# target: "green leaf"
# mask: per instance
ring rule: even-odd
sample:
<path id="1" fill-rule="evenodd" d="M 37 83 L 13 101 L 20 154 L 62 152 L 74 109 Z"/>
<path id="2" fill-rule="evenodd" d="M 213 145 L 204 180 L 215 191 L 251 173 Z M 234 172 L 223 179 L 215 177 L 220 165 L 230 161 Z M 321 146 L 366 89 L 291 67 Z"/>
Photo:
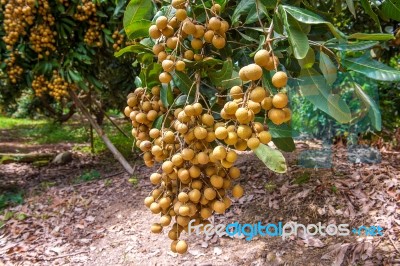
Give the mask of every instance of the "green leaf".
<path id="1" fill-rule="evenodd" d="M 381 125 L 382 123 L 381 118 L 381 114 L 378 106 L 373 99 L 370 98 L 363 90 L 360 85 L 355 83 L 355 91 L 358 97 L 360 98 L 364 105 L 368 110 L 368 116 L 373 126 L 376 130 L 381 131 Z"/>
<path id="2" fill-rule="evenodd" d="M 337 95 L 330 94 L 330 89 L 323 76 L 314 69 L 302 69 L 299 79 L 300 80 L 299 85 L 302 95 L 312 103 L 319 109 L 323 111 L 341 123 L 348 123 L 351 119 L 351 113 L 349 108 L 345 102 Z"/>
<path id="3" fill-rule="evenodd" d="M 394 37 L 392 34 L 376 33 L 371 34 L 365 33 L 355 33 L 348 36 L 348 39 L 368 40 L 375 41 L 386 41 L 394 39 Z"/>
<path id="4" fill-rule="evenodd" d="M 266 145 L 262 144 L 261 143 L 259 147 L 258 148 L 254 150 L 254 152 L 259 159 L 271 170 L 277 173 L 285 173 L 287 170 L 286 161 L 282 153 L 278 150 L 273 149 Z"/>
<path id="5" fill-rule="evenodd" d="M 23 213 L 17 213 L 19 214 L 15 214 L 14 217 L 16 220 L 21 221 L 22 221 L 28 218 L 28 215 L 27 215 Z"/>
<path id="6" fill-rule="evenodd" d="M 276 125 L 274 124 L 270 121 L 268 121 L 268 127 L 272 137 L 275 138 L 292 138 L 292 128 L 287 124 Z M 263 117 L 262 119 L 264 119 Z"/>
<path id="7" fill-rule="evenodd" d="M 342 60 L 342 64 L 347 68 L 354 71 L 362 74 L 372 79 L 383 81 L 400 81 L 400 71 L 394 69 L 373 59 L 368 55 L 357 58 L 346 58 Z"/>
<path id="8" fill-rule="evenodd" d="M 162 84 L 161 92 L 160 93 L 160 97 L 163 104 L 166 108 L 170 106 L 173 103 L 174 99 L 173 94 L 171 88 L 172 87 L 168 84 Z"/>
<path id="9" fill-rule="evenodd" d="M 354 4 L 353 0 L 346 0 L 346 3 L 349 10 L 353 15 L 356 19 L 356 10 L 355 12 Z"/>
<path id="10" fill-rule="evenodd" d="M 134 21 L 127 26 L 125 27 L 125 31 L 129 39 L 134 39 L 138 38 L 147 37 L 149 36 L 149 34 L 148 30 L 152 23 L 150 20 L 136 20 L 138 21 Z"/>
<path id="11" fill-rule="evenodd" d="M 221 86 L 226 89 L 228 89 L 234 86 L 241 86 L 242 84 L 242 80 L 241 80 L 237 71 L 234 70 L 233 69 L 231 78 L 224 80 L 221 82 Z"/>
<path id="12" fill-rule="evenodd" d="M 344 39 L 345 35 L 341 32 L 329 22 L 326 21 L 322 18 L 316 14 L 308 10 L 302 8 L 294 7 L 296 6 L 281 5 L 282 9 L 289 14 L 299 21 L 306 24 L 326 24 L 329 28 L 333 35 L 338 39 Z"/>
<path id="13" fill-rule="evenodd" d="M 309 49 L 309 45 L 307 36 L 302 30 L 302 26 L 299 22 L 299 21 L 295 19 L 290 15 L 288 16 L 285 11 L 281 8 L 280 9 L 281 15 L 283 19 L 284 25 L 286 29 L 288 35 L 288 39 L 290 44 L 293 49 L 294 55 L 296 59 L 301 59 L 305 57 L 306 56 Z"/>
<path id="14" fill-rule="evenodd" d="M 162 71 L 162 67 L 161 65 L 156 63 L 151 63 L 146 69 L 146 73 L 145 71 L 146 77 L 146 82 L 145 80 L 146 87 L 151 88 L 160 84 L 159 80 L 159 76 Z"/>
<path id="15" fill-rule="evenodd" d="M 208 71 L 208 76 L 213 84 L 216 86 L 220 86 L 222 82 L 223 81 L 231 78 L 233 70 L 233 64 L 231 59 L 229 59 L 224 62 L 221 70 L 217 71 L 213 70 L 215 69 L 210 69 L 209 73 Z"/>
<path id="16" fill-rule="evenodd" d="M 114 53 L 114 56 L 117 57 L 118 57 L 126 53 L 130 52 L 134 53 L 138 53 L 145 52 L 152 53 L 152 50 L 145 46 L 141 44 L 135 44 L 123 48 L 117 52 Z"/>
<path id="17" fill-rule="evenodd" d="M 313 49 L 311 48 L 310 47 L 306 55 L 303 59 L 298 59 L 298 62 L 301 68 L 310 68 L 314 65 L 315 61 L 315 53 Z"/>
<path id="18" fill-rule="evenodd" d="M 135 21 L 144 20 L 149 20 L 152 18 L 153 10 L 153 4 L 151 0 L 131 0 L 127 7 L 126 8 L 124 15 L 123 21 L 123 25 L 125 29 L 129 26 Z"/>
<path id="19" fill-rule="evenodd" d="M 165 115 L 164 113 L 163 115 L 159 116 L 154 122 L 152 126 L 152 128 L 161 129 L 162 125 Z"/>
<path id="20" fill-rule="evenodd" d="M 376 13 L 373 11 L 371 6 L 369 0 L 360 0 L 362 6 L 366 14 L 368 15 L 374 20 L 378 27 L 380 31 L 381 33 L 382 31 L 379 19 Z"/>
<path id="21" fill-rule="evenodd" d="M 386 0 L 382 3 L 382 7 L 381 9 L 384 14 L 388 17 L 394 19 L 392 20 L 400 21 L 400 0 Z"/>
<path id="22" fill-rule="evenodd" d="M 238 23 L 239 21 L 239 19 L 242 14 L 249 13 L 252 8 L 256 6 L 255 0 L 241 0 L 239 4 L 236 7 L 236 8 L 233 13 L 231 19 L 232 25 L 234 25 Z"/>
<path id="23" fill-rule="evenodd" d="M 330 57 L 323 52 L 321 50 L 320 55 L 320 62 L 319 67 L 325 78 L 328 84 L 331 85 L 336 81 L 337 77 L 337 68 L 331 60 Z"/>
<path id="24" fill-rule="evenodd" d="M 82 77 L 77 71 L 73 70 L 69 70 L 68 73 L 72 81 L 75 81 L 73 82 L 78 83 L 82 81 L 83 79 Z"/>
<path id="25" fill-rule="evenodd" d="M 276 147 L 281 150 L 287 152 L 291 152 L 295 150 L 296 149 L 295 144 L 293 138 L 289 137 L 285 138 L 273 138 L 272 140 Z"/>
<path id="26" fill-rule="evenodd" d="M 186 95 L 182 95 L 180 96 L 176 99 L 176 100 L 174 104 L 176 106 L 181 106 L 185 105 L 185 104 L 188 100 L 188 96 Z"/>
<path id="27" fill-rule="evenodd" d="M 195 92 L 195 87 L 194 89 L 195 84 L 187 75 L 186 73 L 178 71 L 176 71 L 173 75 L 172 73 L 173 80 L 176 87 L 183 93 L 187 95 L 193 95 Z"/>
<path id="28" fill-rule="evenodd" d="M 375 46 L 376 45 L 380 44 L 379 43 L 378 41 L 360 41 L 362 42 L 343 43 L 327 44 L 326 47 L 334 49 L 341 51 L 359 51 L 366 50 Z"/>
<path id="29" fill-rule="evenodd" d="M 142 87 L 143 85 L 142 81 L 139 76 L 136 76 L 135 79 L 134 83 L 136 87 Z"/>

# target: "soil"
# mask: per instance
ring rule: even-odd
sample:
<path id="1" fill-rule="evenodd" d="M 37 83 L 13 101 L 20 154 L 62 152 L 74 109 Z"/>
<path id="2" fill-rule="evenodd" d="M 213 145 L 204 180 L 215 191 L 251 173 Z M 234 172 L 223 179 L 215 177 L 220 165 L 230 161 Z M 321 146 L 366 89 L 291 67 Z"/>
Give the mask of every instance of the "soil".
<path id="1" fill-rule="evenodd" d="M 346 147 L 334 146 L 332 152 L 332 163 L 329 168 L 302 168 L 299 154 L 305 151 L 322 148 L 318 142 L 297 142 L 297 153 L 285 154 L 289 167 L 287 174 L 276 174 L 267 169 L 261 162 L 250 153 L 242 154 L 237 164 L 242 171 L 240 182 L 245 188 L 245 197 L 235 201 L 225 215 L 215 215 L 214 224 L 228 224 L 234 222 L 255 224 L 259 221 L 263 223 L 294 222 L 306 224 L 349 224 L 349 229 L 361 226 L 382 226 L 384 236 L 368 236 L 351 233 L 347 236 L 313 236 L 302 231 L 284 240 L 280 237 L 255 237 L 249 242 L 242 236 L 233 237 L 213 235 L 208 237 L 203 234 L 198 236 L 183 234 L 182 238 L 189 242 L 189 251 L 184 255 L 173 254 L 169 248 L 168 229 L 157 235 L 150 232 L 149 227 L 158 219 L 143 205 L 143 199 L 154 189 L 147 178 L 155 169 L 146 168 L 139 158 L 131 163 L 135 165 L 135 177 L 128 176 L 109 153 L 95 157 L 74 151 L 73 161 L 63 166 L 50 165 L 36 168 L 30 164 L 13 163 L 0 166 L 0 183 L 4 188 L 16 187 L 24 189 L 24 204 L 8 207 L 0 217 L 0 221 L 7 220 L 0 227 L 0 265 L 310 265 L 400 265 L 400 259 L 400 165 L 400 153 L 381 149 L 381 163 L 350 162 Z M 60 144 L 17 148 L 25 152 L 41 150 L 54 153 L 70 149 L 71 144 Z M 82 175 L 94 170 L 102 177 L 88 182 L 77 182 Z M 0 143 L 0 150 L 6 147 L 8 152 L 17 146 Z"/>

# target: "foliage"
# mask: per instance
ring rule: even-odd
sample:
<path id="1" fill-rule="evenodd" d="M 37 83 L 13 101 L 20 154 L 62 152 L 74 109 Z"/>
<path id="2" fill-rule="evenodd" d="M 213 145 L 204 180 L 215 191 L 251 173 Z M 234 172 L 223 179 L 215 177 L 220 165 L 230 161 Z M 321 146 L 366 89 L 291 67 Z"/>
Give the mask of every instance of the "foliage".
<path id="1" fill-rule="evenodd" d="M 23 196 L 22 192 L 5 192 L 0 194 L 0 211 L 10 205 L 21 204 L 23 203 Z"/>
<path id="2" fill-rule="evenodd" d="M 101 174 L 96 170 L 90 170 L 92 171 L 87 171 L 85 172 L 74 180 L 76 181 L 74 182 L 78 183 L 91 181 L 102 178 L 101 177 Z"/>

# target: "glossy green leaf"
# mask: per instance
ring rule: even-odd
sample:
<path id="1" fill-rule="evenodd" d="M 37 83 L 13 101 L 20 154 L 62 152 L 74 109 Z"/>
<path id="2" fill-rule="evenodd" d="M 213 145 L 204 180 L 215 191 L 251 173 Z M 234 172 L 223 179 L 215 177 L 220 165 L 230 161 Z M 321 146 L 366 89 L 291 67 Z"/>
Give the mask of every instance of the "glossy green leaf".
<path id="1" fill-rule="evenodd" d="M 323 76 L 316 71 L 317 70 L 310 68 L 312 69 L 302 69 L 299 78 L 299 85 L 302 95 L 319 109 L 326 113 L 341 123 L 348 123 L 351 119 L 351 113 L 349 108 L 345 102 L 337 95 L 330 94 L 330 88 L 326 82 Z"/>
<path id="2" fill-rule="evenodd" d="M 392 34 L 376 33 L 371 34 L 365 33 L 355 33 L 348 36 L 348 39 L 368 40 L 373 41 L 386 41 L 394 39 L 394 37 Z"/>
<path id="3" fill-rule="evenodd" d="M 222 82 L 223 81 L 231 78 L 232 76 L 233 68 L 233 64 L 231 59 L 229 59 L 224 62 L 221 70 L 215 71 L 214 69 L 210 69 L 209 73 L 208 71 L 208 76 L 212 82 L 215 86 L 220 86 Z"/>
<path id="4" fill-rule="evenodd" d="M 133 53 L 138 53 L 145 52 L 152 53 L 152 50 L 145 46 L 141 44 L 135 44 L 123 48 L 117 52 L 114 53 L 114 56 L 118 57 L 126 53 L 132 52 Z"/>
<path id="5" fill-rule="evenodd" d="M 344 58 L 341 63 L 347 68 L 356 72 L 363 74 L 372 79 L 383 81 L 400 81 L 400 71 L 399 71 L 371 58 L 369 55 L 366 55 L 361 57 L 355 58 Z"/>
<path id="6" fill-rule="evenodd" d="M 129 26 L 135 21 L 144 20 L 149 20 L 152 18 L 153 10 L 153 2 L 150 0 L 131 0 L 126 9 L 124 14 L 123 23 L 125 29 Z"/>
<path id="7" fill-rule="evenodd" d="M 374 21 L 377 25 L 381 33 L 382 31 L 379 19 L 376 13 L 373 11 L 370 3 L 369 0 L 360 0 L 361 5 L 363 8 L 366 14 L 370 16 Z"/>
<path id="8" fill-rule="evenodd" d="M 173 103 L 174 99 L 171 87 L 169 84 L 162 84 L 161 92 L 160 93 L 160 97 L 162 102 L 164 106 L 164 107 L 168 107 Z"/>
<path id="9" fill-rule="evenodd" d="M 353 0 L 346 0 L 346 3 L 349 10 L 353 15 L 356 19 L 356 13 Z"/>
<path id="10" fill-rule="evenodd" d="M 341 51 L 361 51 L 366 50 L 375 46 L 376 45 L 380 44 L 379 43 L 378 41 L 359 41 L 361 42 L 343 43 L 337 43 L 333 44 L 331 43 L 326 45 L 326 47 Z"/>
<path id="11" fill-rule="evenodd" d="M 383 1 L 381 9 L 384 14 L 388 17 L 394 19 L 392 20 L 400 21 L 400 0 L 386 0 L 384 1 Z"/>
<path id="12" fill-rule="evenodd" d="M 152 126 L 152 128 L 161 129 L 162 125 L 165 115 L 164 113 L 163 115 L 162 115 L 158 117 L 157 118 L 154 122 Z"/>
<path id="13" fill-rule="evenodd" d="M 322 50 L 320 53 L 320 61 L 319 67 L 325 78 L 328 84 L 331 85 L 336 81 L 337 77 L 337 68 L 332 61 L 328 55 L 326 55 Z"/>
<path id="14" fill-rule="evenodd" d="M 244 14 L 248 14 L 252 8 L 256 6 L 255 0 L 241 0 L 239 4 L 236 7 L 232 15 L 231 19 L 232 25 L 236 25 L 239 21 L 240 16 Z"/>
<path id="15" fill-rule="evenodd" d="M 259 147 L 258 148 L 254 150 L 254 152 L 259 159 L 271 170 L 277 173 L 285 173 L 287 170 L 286 161 L 283 155 L 279 150 L 273 149 L 266 145 L 262 144 L 261 143 Z"/>
<path id="16" fill-rule="evenodd" d="M 149 36 L 149 34 L 148 30 L 151 25 L 151 21 L 149 20 L 139 20 L 131 22 L 128 26 L 125 27 L 125 31 L 129 39 L 134 39 L 138 38 L 147 37 Z"/>
<path id="17" fill-rule="evenodd" d="M 314 50 L 310 47 L 306 55 L 303 59 L 298 59 L 298 62 L 301 68 L 310 68 L 314 65 L 315 61 L 315 54 Z"/>
<path id="18" fill-rule="evenodd" d="M 296 149 L 295 144 L 293 138 L 289 137 L 285 137 L 287 138 L 273 138 L 272 140 L 276 147 L 281 150 L 287 152 L 291 152 L 295 150 Z"/>
<path id="19" fill-rule="evenodd" d="M 190 79 L 185 72 L 176 71 L 173 75 L 172 73 L 173 80 L 176 87 L 183 93 L 187 95 L 193 95 L 195 92 L 195 82 Z"/>
<path id="20" fill-rule="evenodd" d="M 281 8 L 286 12 L 292 16 L 297 20 L 303 23 L 308 24 L 326 24 L 329 28 L 333 35 L 338 39 L 342 39 L 346 36 L 336 28 L 329 22 L 325 21 L 323 18 L 316 14 L 308 10 L 294 6 L 282 5 Z"/>
<path id="21" fill-rule="evenodd" d="M 355 83 L 355 91 L 357 95 L 363 103 L 364 105 L 368 110 L 368 116 L 373 126 L 376 130 L 381 131 L 382 127 L 381 114 L 379 108 L 379 107 L 375 101 L 369 97 L 369 95 L 364 92 L 360 85 Z"/>
<path id="22" fill-rule="evenodd" d="M 291 46 L 293 50 L 295 58 L 297 59 L 301 59 L 305 57 L 306 56 L 309 49 L 309 45 L 307 36 L 302 30 L 302 26 L 299 22 L 299 21 L 295 19 L 290 15 L 286 14 L 287 13 L 283 10 L 285 9 L 280 8 L 280 12 L 283 19 L 283 22 L 288 35 L 288 39 Z"/>
<path id="23" fill-rule="evenodd" d="M 287 124 L 276 125 L 274 124 L 270 121 L 268 121 L 268 127 L 272 137 L 275 138 L 292 138 L 292 128 Z M 262 121 L 258 121 L 262 123 L 264 118 L 261 119 L 263 120 Z"/>

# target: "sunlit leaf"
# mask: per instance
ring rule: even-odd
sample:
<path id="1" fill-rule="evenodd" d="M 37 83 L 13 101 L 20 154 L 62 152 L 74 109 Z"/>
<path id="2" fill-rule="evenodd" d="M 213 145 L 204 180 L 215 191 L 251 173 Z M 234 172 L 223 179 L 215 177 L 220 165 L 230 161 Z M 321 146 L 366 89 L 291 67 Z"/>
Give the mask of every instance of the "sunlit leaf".
<path id="1" fill-rule="evenodd" d="M 324 76 L 328 84 L 331 85 L 336 81 L 337 77 L 337 68 L 332 61 L 328 55 L 326 55 L 322 50 L 320 53 L 320 63 L 319 65 L 320 69 Z"/>
<path id="2" fill-rule="evenodd" d="M 273 149 L 266 145 L 262 144 L 261 143 L 259 147 L 258 148 L 254 150 L 254 152 L 259 159 L 271 170 L 277 173 L 285 173 L 287 170 L 286 161 L 283 155 L 279 150 Z"/>

